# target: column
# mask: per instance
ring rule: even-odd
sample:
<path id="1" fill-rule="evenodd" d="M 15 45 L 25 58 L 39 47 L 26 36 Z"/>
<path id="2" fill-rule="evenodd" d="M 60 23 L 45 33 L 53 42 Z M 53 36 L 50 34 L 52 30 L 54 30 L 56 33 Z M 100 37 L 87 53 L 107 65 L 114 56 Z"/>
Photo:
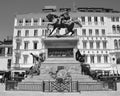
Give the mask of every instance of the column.
<path id="1" fill-rule="evenodd" d="M 48 57 L 48 49 L 45 49 L 46 55 L 46 60 Z"/>
<path id="2" fill-rule="evenodd" d="M 94 63 L 97 63 L 97 55 L 93 55 L 95 56 L 94 59 Z"/>
<path id="3" fill-rule="evenodd" d="M 101 63 L 104 63 L 104 57 L 105 56 L 101 55 Z"/>
<path id="4" fill-rule="evenodd" d="M 89 59 L 87 59 L 88 61 L 86 62 L 90 64 L 90 55 L 89 54 L 87 58 Z"/>
<path id="5" fill-rule="evenodd" d="M 7 57 L 8 49 L 9 48 L 5 48 L 5 57 Z"/>
<path id="6" fill-rule="evenodd" d="M 100 41 L 100 49 L 103 49 L 103 41 Z"/>
<path id="7" fill-rule="evenodd" d="M 32 17 L 31 19 L 31 26 L 35 25 L 34 24 L 34 21 Z"/>
<path id="8" fill-rule="evenodd" d="M 87 43 L 86 46 L 87 44 L 87 49 L 89 49 L 90 48 L 89 43 L 89 41 L 85 42 Z"/>
<path id="9" fill-rule="evenodd" d="M 111 59 L 109 55 L 108 56 L 108 63 L 111 63 Z"/>
<path id="10" fill-rule="evenodd" d="M 39 19 L 39 25 L 41 26 L 42 25 L 42 21 L 40 17 Z"/>
<path id="11" fill-rule="evenodd" d="M 25 26 L 25 17 L 23 20 L 23 26 Z"/>

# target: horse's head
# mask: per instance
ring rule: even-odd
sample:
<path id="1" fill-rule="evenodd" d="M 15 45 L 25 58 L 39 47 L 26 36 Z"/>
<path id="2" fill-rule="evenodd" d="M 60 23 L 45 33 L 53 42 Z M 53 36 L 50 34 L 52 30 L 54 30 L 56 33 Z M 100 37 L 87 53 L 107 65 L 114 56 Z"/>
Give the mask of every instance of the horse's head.
<path id="1" fill-rule="evenodd" d="M 49 21 L 50 22 L 56 23 L 58 20 L 58 16 L 54 14 L 48 14 L 46 17 Z"/>

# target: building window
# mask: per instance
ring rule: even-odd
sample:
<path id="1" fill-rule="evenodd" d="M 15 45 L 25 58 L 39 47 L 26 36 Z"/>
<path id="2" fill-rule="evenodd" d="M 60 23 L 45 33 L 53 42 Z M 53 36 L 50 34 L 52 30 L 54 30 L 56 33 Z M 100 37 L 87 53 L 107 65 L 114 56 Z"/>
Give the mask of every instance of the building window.
<path id="1" fill-rule="evenodd" d="M 31 25 L 31 19 L 26 19 L 25 21 L 25 25 Z"/>
<path id="2" fill-rule="evenodd" d="M 24 55 L 23 54 L 24 62 L 22 63 L 27 64 L 28 60 L 28 55 Z"/>
<path id="3" fill-rule="evenodd" d="M 42 36 L 48 35 L 46 34 L 44 29 L 42 29 Z"/>
<path id="4" fill-rule="evenodd" d="M 119 40 L 119 49 L 120 47 L 120 38 Z"/>
<path id="5" fill-rule="evenodd" d="M 100 49 L 100 41 L 96 41 L 96 48 L 99 49 Z"/>
<path id="6" fill-rule="evenodd" d="M 93 49 L 93 41 L 90 41 L 90 49 Z"/>
<path id="7" fill-rule="evenodd" d="M 85 17 L 82 16 L 81 19 L 82 22 L 85 22 Z"/>
<path id="8" fill-rule="evenodd" d="M 118 46 L 117 40 L 114 40 L 114 47 L 115 49 L 119 47 Z"/>
<path id="9" fill-rule="evenodd" d="M 114 24 L 112 27 L 113 32 L 116 32 L 116 28 Z"/>
<path id="10" fill-rule="evenodd" d="M 105 29 L 102 29 L 102 35 L 105 35 Z"/>
<path id="11" fill-rule="evenodd" d="M 8 59 L 7 68 L 10 69 L 11 67 L 11 59 Z"/>
<path id="12" fill-rule="evenodd" d="M 92 36 L 92 29 L 89 29 L 89 35 Z"/>
<path id="13" fill-rule="evenodd" d="M 104 22 L 104 17 L 100 17 L 100 21 L 103 22 Z"/>
<path id="14" fill-rule="evenodd" d="M 18 64 L 19 64 L 20 57 L 20 53 L 16 53 L 15 56 L 15 63 Z"/>
<path id="15" fill-rule="evenodd" d="M 95 34 L 98 35 L 99 35 L 99 30 L 97 29 L 95 29 Z"/>
<path id="16" fill-rule="evenodd" d="M 120 64 L 120 58 L 117 58 L 116 63 L 116 64 Z"/>
<path id="17" fill-rule="evenodd" d="M 72 30 L 74 31 L 75 36 L 77 36 L 77 29 Z M 66 33 L 68 30 L 65 30 Z"/>
<path id="18" fill-rule="evenodd" d="M 33 49 L 37 49 L 38 41 L 34 41 L 33 44 Z"/>
<path id="19" fill-rule="evenodd" d="M 23 24 L 23 20 L 22 19 L 18 19 L 17 21 L 17 25 L 20 26 Z"/>
<path id="20" fill-rule="evenodd" d="M 100 21 L 103 22 L 104 22 L 104 17 L 100 17 Z"/>
<path id="21" fill-rule="evenodd" d="M 86 49 L 87 47 L 87 41 L 83 41 L 83 48 Z"/>
<path id="22" fill-rule="evenodd" d="M 36 62 L 36 58 L 33 58 L 33 64 L 37 63 Z"/>
<path id="23" fill-rule="evenodd" d="M 0 56 L 5 56 L 5 48 L 3 47 L 1 48 L 0 49 Z"/>
<path id="24" fill-rule="evenodd" d="M 94 63 L 94 55 L 90 55 L 90 63 Z"/>
<path id="25" fill-rule="evenodd" d="M 119 17 L 116 17 L 116 21 L 119 22 Z"/>
<path id="26" fill-rule="evenodd" d="M 8 47 L 7 55 L 8 53 L 8 55 L 12 55 L 12 47 Z"/>
<path id="27" fill-rule="evenodd" d="M 15 63 L 18 64 L 19 64 L 19 58 L 17 56 L 15 59 Z"/>
<path id="28" fill-rule="evenodd" d="M 107 41 L 103 41 L 103 49 L 106 49 L 107 47 Z"/>
<path id="29" fill-rule="evenodd" d="M 97 57 L 97 63 L 101 63 L 101 56 L 99 54 Z"/>
<path id="30" fill-rule="evenodd" d="M 38 30 L 34 30 L 34 36 L 38 36 Z"/>
<path id="31" fill-rule="evenodd" d="M 18 30 L 17 33 L 17 37 L 20 37 L 21 35 L 21 30 Z"/>
<path id="32" fill-rule="evenodd" d="M 86 29 L 82 29 L 82 35 L 85 36 L 86 36 Z"/>
<path id="33" fill-rule="evenodd" d="M 88 56 L 86 54 L 85 57 L 85 61 L 87 64 L 88 59 L 87 61 Z"/>
<path id="34" fill-rule="evenodd" d="M 117 26 L 117 30 L 120 34 L 120 26 L 118 24 Z"/>
<path id="35" fill-rule="evenodd" d="M 45 33 L 48 33 L 48 29 L 45 29 Z M 56 32 L 58 31 L 57 29 Z"/>
<path id="36" fill-rule="evenodd" d="M 91 17 L 88 17 L 88 23 L 92 22 L 92 21 Z"/>
<path id="37" fill-rule="evenodd" d="M 29 36 L 29 30 L 25 30 L 25 36 Z"/>
<path id="38" fill-rule="evenodd" d="M 104 63 L 108 63 L 108 56 L 106 55 L 104 55 Z"/>
<path id="39" fill-rule="evenodd" d="M 39 19 L 33 19 L 33 23 L 34 25 L 38 25 L 39 21 Z"/>
<path id="40" fill-rule="evenodd" d="M 28 48 L 28 46 L 29 42 L 27 41 L 25 41 L 24 44 L 24 49 L 27 50 Z"/>
<path id="41" fill-rule="evenodd" d="M 20 48 L 20 43 L 18 42 L 16 42 L 16 49 L 19 50 Z"/>
<path id="42" fill-rule="evenodd" d="M 111 17 L 111 21 L 114 22 L 115 22 L 115 17 Z"/>
<path id="43" fill-rule="evenodd" d="M 94 21 L 97 25 L 98 19 L 97 17 L 94 17 Z"/>

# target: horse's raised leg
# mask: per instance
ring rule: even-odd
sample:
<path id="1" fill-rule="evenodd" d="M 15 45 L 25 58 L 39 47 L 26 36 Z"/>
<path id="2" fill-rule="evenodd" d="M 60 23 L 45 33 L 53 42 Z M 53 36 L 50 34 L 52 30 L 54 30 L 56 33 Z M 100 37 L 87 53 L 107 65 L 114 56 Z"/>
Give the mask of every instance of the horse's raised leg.
<path id="1" fill-rule="evenodd" d="M 50 37 L 52 33 L 53 33 L 55 29 L 54 27 L 53 29 L 50 33 L 49 35 Z"/>
<path id="2" fill-rule="evenodd" d="M 73 36 L 71 35 L 75 34 L 74 30 L 70 31 L 73 33 L 69 36 Z"/>
<path id="3" fill-rule="evenodd" d="M 71 31 L 72 33 L 73 34 L 74 34 L 73 27 L 74 27 L 74 23 L 72 23 L 68 26 L 67 27 L 67 32 L 63 35 L 66 35 L 70 33 Z"/>

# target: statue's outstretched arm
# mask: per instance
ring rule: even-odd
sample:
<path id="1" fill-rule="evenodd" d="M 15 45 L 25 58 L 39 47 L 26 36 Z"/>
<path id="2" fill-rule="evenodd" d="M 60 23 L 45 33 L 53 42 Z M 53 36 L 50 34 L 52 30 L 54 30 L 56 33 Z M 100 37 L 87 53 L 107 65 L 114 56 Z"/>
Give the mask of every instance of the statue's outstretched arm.
<path id="1" fill-rule="evenodd" d="M 37 56 L 32 53 L 30 53 L 33 57 L 34 58 L 39 58 Z"/>

